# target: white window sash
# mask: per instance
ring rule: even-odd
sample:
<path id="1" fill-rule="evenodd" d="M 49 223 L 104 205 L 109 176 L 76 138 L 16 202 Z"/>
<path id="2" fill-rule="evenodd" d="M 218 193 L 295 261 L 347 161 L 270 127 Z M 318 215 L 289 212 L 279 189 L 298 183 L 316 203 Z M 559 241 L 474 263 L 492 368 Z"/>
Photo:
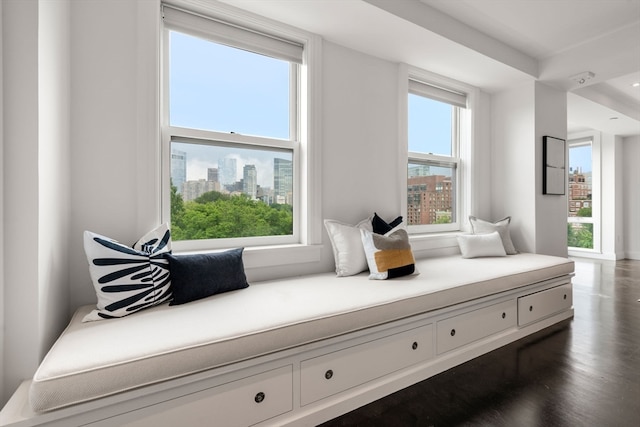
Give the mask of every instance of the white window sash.
<path id="1" fill-rule="evenodd" d="M 435 155 L 426 153 L 407 152 L 407 164 L 414 163 L 453 168 L 454 172 L 452 177 L 454 190 L 453 196 L 453 209 L 454 221 L 447 224 L 421 224 L 408 226 L 409 233 L 413 235 L 428 233 L 454 231 L 460 230 L 461 226 L 460 217 L 461 213 L 460 206 L 460 172 L 459 143 L 459 131 L 460 115 L 456 112 L 453 121 L 452 138 L 456 142 L 452 147 L 452 156 Z M 408 84 L 408 93 L 446 103 L 455 107 L 467 109 L 467 97 L 465 93 L 417 80 L 409 77 Z"/>

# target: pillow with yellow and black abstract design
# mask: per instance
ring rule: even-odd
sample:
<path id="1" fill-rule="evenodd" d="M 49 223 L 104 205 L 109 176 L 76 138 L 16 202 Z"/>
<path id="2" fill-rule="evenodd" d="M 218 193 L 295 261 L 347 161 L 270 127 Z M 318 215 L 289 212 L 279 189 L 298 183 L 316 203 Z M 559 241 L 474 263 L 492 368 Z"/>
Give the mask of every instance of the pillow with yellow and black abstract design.
<path id="1" fill-rule="evenodd" d="M 131 248 L 105 236 L 88 231 L 84 231 L 84 248 L 89 264 L 89 271 L 97 297 L 97 307 L 83 318 L 83 322 L 122 317 L 140 310 L 168 301 L 172 297 L 169 267 L 169 261 L 165 258 L 165 254 L 171 253 L 171 242 L 170 231 L 166 223 L 142 236 Z"/>
<path id="2" fill-rule="evenodd" d="M 383 280 L 413 274 L 415 271 L 415 262 L 409 241 L 408 235 L 405 229 L 398 227 L 383 235 L 377 234 L 367 230 L 361 229 L 361 236 L 370 272 L 369 279 Z"/>

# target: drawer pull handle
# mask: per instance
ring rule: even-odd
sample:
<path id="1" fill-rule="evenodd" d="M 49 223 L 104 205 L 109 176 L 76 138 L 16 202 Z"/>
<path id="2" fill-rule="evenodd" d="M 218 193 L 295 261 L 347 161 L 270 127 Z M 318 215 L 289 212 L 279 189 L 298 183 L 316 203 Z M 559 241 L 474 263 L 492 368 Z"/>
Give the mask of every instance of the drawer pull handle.
<path id="1" fill-rule="evenodd" d="M 567 298 L 567 294 L 564 294 L 563 299 L 566 300 Z"/>
<path id="2" fill-rule="evenodd" d="M 502 319 L 505 319 L 506 318 L 506 314 L 504 311 L 502 314 Z"/>
<path id="3" fill-rule="evenodd" d="M 331 379 L 333 375 L 333 371 L 331 370 L 327 370 L 325 373 L 325 377 L 327 380 Z"/>
<path id="4" fill-rule="evenodd" d="M 456 332 L 455 329 L 452 329 L 450 333 L 450 334 L 452 337 L 455 336 Z"/>
<path id="5" fill-rule="evenodd" d="M 258 392 L 260 393 L 257 393 L 254 399 L 256 403 L 260 403 L 263 402 L 266 396 L 265 395 L 263 392 Z"/>
<path id="6" fill-rule="evenodd" d="M 530 312 L 534 311 L 533 310 L 533 306 L 530 306 L 529 309 Z"/>
<path id="7" fill-rule="evenodd" d="M 417 342 L 413 342 L 412 347 L 413 350 L 416 350 L 418 348 L 418 344 Z"/>

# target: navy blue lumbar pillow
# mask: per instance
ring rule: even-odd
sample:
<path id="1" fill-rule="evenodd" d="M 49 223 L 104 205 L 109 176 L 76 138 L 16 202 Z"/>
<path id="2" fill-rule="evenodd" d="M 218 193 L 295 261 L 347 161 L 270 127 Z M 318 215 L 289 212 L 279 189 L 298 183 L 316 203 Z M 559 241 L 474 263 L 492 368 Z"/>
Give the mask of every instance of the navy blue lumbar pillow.
<path id="1" fill-rule="evenodd" d="M 219 253 L 213 253 L 182 255 L 175 255 L 169 254 L 165 255 L 169 260 L 172 282 L 173 299 L 169 305 L 183 304 L 217 294 L 234 290 L 243 289 L 249 286 L 245 276 L 242 258 L 243 248 L 238 248 Z"/>
<path id="2" fill-rule="evenodd" d="M 388 223 L 378 216 L 375 212 L 372 221 L 373 233 L 384 235 L 402 223 L 402 216 L 399 216 L 395 219 L 392 222 Z"/>

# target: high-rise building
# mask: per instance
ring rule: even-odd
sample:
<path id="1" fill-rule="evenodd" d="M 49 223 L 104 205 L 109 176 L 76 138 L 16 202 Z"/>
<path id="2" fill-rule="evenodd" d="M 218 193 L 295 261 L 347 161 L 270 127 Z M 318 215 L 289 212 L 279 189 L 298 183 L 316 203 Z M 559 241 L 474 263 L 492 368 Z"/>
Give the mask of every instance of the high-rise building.
<path id="1" fill-rule="evenodd" d="M 411 178 L 419 176 L 427 176 L 431 175 L 430 170 L 430 166 L 426 165 L 413 165 L 408 168 L 408 178 Z"/>
<path id="2" fill-rule="evenodd" d="M 218 168 L 208 168 L 207 171 L 207 181 L 218 182 L 219 182 L 219 172 Z"/>
<path id="3" fill-rule="evenodd" d="M 408 201 L 407 206 L 407 222 L 410 225 L 429 224 L 435 224 L 439 222 L 451 222 L 453 213 L 454 203 L 452 182 L 451 177 L 440 175 L 431 175 L 429 176 L 416 176 L 408 179 L 407 197 Z"/>
<path id="4" fill-rule="evenodd" d="M 177 193 L 182 194 L 183 188 L 182 190 L 183 184 L 186 180 L 186 167 L 187 153 L 182 151 L 172 150 L 171 153 L 171 179 L 172 183 L 177 189 Z"/>
<path id="5" fill-rule="evenodd" d="M 248 195 L 250 198 L 255 199 L 257 198 L 257 171 L 255 165 L 245 165 L 243 169 L 243 193 Z"/>
<path id="6" fill-rule="evenodd" d="M 236 181 L 237 165 L 237 160 L 234 158 L 223 158 L 218 160 L 218 165 L 219 181 L 223 186 L 227 186 L 234 185 Z"/>
<path id="7" fill-rule="evenodd" d="M 276 203 L 293 205 L 293 172 L 292 161 L 290 160 L 275 158 L 274 161 L 274 198 Z"/>
<path id="8" fill-rule="evenodd" d="M 570 171 L 569 176 L 569 216 L 572 217 L 577 216 L 582 208 L 592 208 L 592 172 L 583 172 L 579 169 Z"/>
<path id="9" fill-rule="evenodd" d="M 189 201 L 194 200 L 199 197 L 205 193 L 212 191 L 220 191 L 220 186 L 219 182 L 215 181 L 210 181 L 202 179 L 195 181 L 186 181 L 183 185 L 183 201 Z"/>

